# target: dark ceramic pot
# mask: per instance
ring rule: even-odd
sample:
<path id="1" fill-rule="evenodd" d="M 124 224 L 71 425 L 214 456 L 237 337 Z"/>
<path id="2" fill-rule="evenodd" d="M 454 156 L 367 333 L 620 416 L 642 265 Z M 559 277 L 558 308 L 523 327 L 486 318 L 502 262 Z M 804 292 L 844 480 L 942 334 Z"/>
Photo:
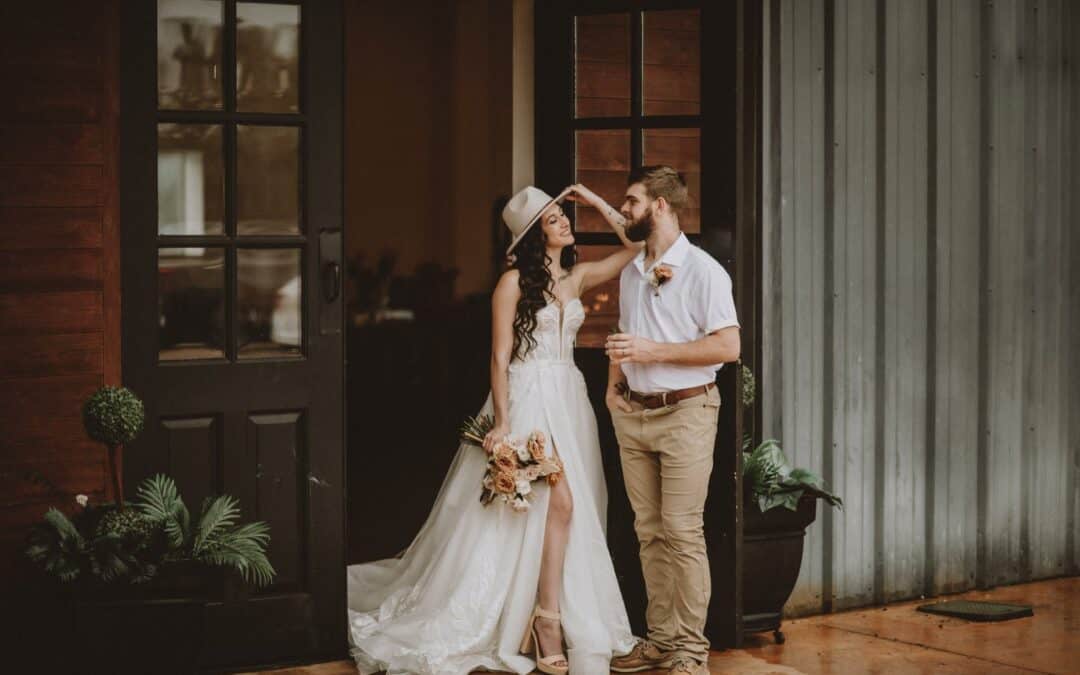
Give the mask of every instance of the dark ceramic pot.
<path id="1" fill-rule="evenodd" d="M 743 546 L 742 552 L 743 568 L 743 629 L 745 633 L 773 631 L 777 643 L 783 643 L 784 637 L 780 630 L 783 608 L 793 589 L 799 574 L 803 550 L 805 530 L 815 520 L 817 499 L 804 496 L 795 512 L 779 506 L 762 514 L 754 500 L 747 500 L 744 507 Z"/>

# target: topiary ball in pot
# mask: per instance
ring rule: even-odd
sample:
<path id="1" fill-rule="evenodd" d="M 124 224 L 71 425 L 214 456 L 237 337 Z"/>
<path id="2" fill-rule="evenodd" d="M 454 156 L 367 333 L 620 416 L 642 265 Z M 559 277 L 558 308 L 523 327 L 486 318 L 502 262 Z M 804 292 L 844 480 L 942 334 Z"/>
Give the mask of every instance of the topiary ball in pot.
<path id="1" fill-rule="evenodd" d="M 82 414 L 84 427 L 89 437 L 104 444 L 108 449 L 109 467 L 116 499 L 123 506 L 123 494 L 116 463 L 116 452 L 118 448 L 134 439 L 143 428 L 145 413 L 143 404 L 139 398 L 127 388 L 104 386 L 91 395 L 84 404 Z"/>
<path id="2" fill-rule="evenodd" d="M 84 426 L 89 437 L 108 446 L 122 445 L 134 439 L 142 429 L 144 421 L 144 407 L 140 399 L 127 388 L 104 386 L 91 395 L 84 404 L 82 412 Z"/>

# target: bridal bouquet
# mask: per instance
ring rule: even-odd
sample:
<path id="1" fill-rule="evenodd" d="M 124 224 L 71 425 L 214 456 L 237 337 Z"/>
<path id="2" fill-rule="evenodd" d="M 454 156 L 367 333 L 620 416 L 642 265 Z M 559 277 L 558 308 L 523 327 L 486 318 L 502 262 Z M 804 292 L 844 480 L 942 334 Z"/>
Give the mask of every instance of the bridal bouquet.
<path id="1" fill-rule="evenodd" d="M 533 431 L 524 441 L 507 437 L 497 442 L 488 454 L 487 468 L 482 480 L 481 502 L 486 506 L 498 498 L 518 513 L 529 510 L 533 482 L 543 479 L 552 487 L 562 479 L 563 465 L 557 457 L 545 456 L 546 438 L 541 431 Z M 479 418 L 467 418 L 461 429 L 462 441 L 482 446 L 484 438 L 494 425 L 493 417 L 486 415 Z"/>

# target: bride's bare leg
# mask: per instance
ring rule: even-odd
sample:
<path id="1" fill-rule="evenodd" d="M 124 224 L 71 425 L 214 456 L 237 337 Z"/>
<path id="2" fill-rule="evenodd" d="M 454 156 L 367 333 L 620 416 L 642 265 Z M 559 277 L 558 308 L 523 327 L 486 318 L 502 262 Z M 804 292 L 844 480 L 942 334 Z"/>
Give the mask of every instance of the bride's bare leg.
<path id="1" fill-rule="evenodd" d="M 565 479 L 551 489 L 548 508 L 538 587 L 538 601 L 541 608 L 554 612 L 560 611 L 560 597 L 562 585 L 563 567 L 573 507 L 573 497 Z M 546 656 L 563 652 L 561 627 L 558 621 L 537 617 L 536 625 L 541 655 Z"/>

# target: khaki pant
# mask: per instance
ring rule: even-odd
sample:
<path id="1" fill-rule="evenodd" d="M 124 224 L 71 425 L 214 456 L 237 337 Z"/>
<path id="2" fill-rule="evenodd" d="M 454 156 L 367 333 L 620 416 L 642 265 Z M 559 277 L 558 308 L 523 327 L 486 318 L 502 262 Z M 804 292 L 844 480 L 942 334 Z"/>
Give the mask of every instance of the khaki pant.
<path id="1" fill-rule="evenodd" d="M 713 450 L 717 429 L 720 395 L 715 387 L 704 394 L 681 401 L 673 405 L 651 410 L 631 401 L 634 412 L 612 411 L 613 424 L 619 444 L 625 485 L 635 516 L 635 529 L 640 543 L 640 555 L 648 598 L 647 614 L 648 638 L 664 651 L 674 651 L 702 662 L 707 660 L 709 644 L 704 631 L 711 590 L 710 574 L 703 529 L 703 514 L 713 462 Z"/>

